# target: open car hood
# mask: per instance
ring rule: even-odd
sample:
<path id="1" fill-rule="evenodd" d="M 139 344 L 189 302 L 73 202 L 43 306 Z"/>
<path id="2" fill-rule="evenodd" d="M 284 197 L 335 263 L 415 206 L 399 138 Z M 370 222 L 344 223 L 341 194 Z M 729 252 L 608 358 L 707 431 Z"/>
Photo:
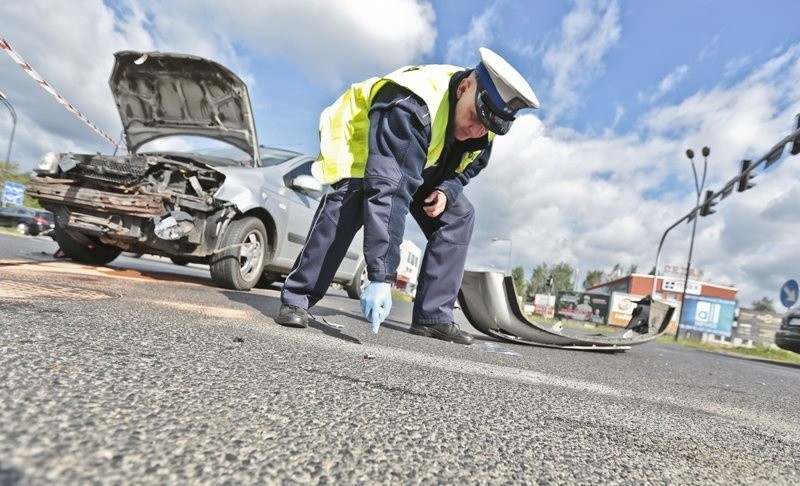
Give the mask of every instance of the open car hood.
<path id="1" fill-rule="evenodd" d="M 144 143 L 166 136 L 187 135 L 203 136 L 224 141 L 243 150 L 258 160 L 258 146 L 254 121 L 247 88 L 243 81 L 231 71 L 216 62 L 195 56 L 174 53 L 121 51 L 115 54 L 116 61 L 109 82 L 123 124 L 128 150 L 135 154 Z"/>

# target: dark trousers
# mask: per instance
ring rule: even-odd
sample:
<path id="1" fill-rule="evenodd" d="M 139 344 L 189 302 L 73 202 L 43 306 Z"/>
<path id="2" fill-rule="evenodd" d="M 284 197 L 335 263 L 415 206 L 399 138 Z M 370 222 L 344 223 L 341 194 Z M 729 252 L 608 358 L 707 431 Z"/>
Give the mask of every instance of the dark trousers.
<path id="1" fill-rule="evenodd" d="M 426 324 L 453 323 L 453 308 L 461 283 L 469 244 L 474 224 L 474 207 L 463 194 L 438 217 L 430 218 L 424 213 L 422 203 L 427 194 L 413 198 L 410 211 L 428 240 L 422 260 L 412 318 L 413 323 Z M 325 294 L 353 238 L 364 222 L 364 195 L 361 179 L 349 179 L 339 183 L 334 190 L 325 196 L 318 207 L 304 247 L 284 284 L 281 297 L 283 303 L 307 309 L 316 304 Z"/>

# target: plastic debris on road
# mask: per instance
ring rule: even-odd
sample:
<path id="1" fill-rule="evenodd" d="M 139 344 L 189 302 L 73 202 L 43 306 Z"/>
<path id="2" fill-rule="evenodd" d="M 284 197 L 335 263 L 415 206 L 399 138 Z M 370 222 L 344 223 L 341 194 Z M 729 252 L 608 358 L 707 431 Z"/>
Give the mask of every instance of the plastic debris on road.
<path id="1" fill-rule="evenodd" d="M 496 342 L 486 341 L 474 343 L 468 347 L 484 352 L 489 352 L 509 355 L 514 356 L 520 356 L 520 354 Z"/>

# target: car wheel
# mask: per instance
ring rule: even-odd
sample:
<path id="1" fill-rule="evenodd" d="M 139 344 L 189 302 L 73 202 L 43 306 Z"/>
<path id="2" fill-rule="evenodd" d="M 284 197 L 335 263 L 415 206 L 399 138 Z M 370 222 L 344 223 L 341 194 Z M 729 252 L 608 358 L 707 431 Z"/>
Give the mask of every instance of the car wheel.
<path id="1" fill-rule="evenodd" d="M 260 220 L 254 217 L 247 217 L 232 221 L 220 242 L 220 246 L 224 250 L 212 256 L 210 267 L 212 279 L 219 286 L 230 289 L 239 290 L 248 290 L 255 286 L 262 273 L 268 242 L 264 225 Z"/>
<path id="2" fill-rule="evenodd" d="M 349 297 L 353 299 L 359 299 L 364 290 L 369 283 L 366 265 L 365 261 L 360 265 L 352 282 L 346 286 L 346 290 Z"/>
<path id="3" fill-rule="evenodd" d="M 30 232 L 30 228 L 28 224 L 24 222 L 18 222 L 15 227 L 15 230 L 19 233 L 23 235 L 28 235 Z"/>
<path id="4" fill-rule="evenodd" d="M 54 238 L 66 257 L 74 260 L 97 265 L 104 265 L 114 260 L 123 250 L 100 243 L 85 235 L 80 235 L 81 242 L 70 233 L 57 225 L 54 232 Z"/>

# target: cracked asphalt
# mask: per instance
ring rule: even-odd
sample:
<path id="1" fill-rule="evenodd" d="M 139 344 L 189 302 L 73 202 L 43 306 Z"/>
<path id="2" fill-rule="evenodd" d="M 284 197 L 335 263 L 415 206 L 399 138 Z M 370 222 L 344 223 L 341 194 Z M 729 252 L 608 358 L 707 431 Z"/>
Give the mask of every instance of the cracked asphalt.
<path id="1" fill-rule="evenodd" d="M 800 480 L 800 370 L 652 342 L 615 355 L 502 344 L 519 356 L 488 352 L 407 334 L 410 305 L 397 302 L 390 320 L 373 336 L 356 303 L 334 289 L 314 311 L 342 329 L 315 322 L 307 329 L 281 328 L 270 319 L 279 307 L 278 288 L 236 292 L 213 288 L 203 268 L 173 266 L 156 260 L 121 258 L 108 269 L 52 260 L 55 244 L 51 240 L 0 235 L 0 484 L 232 484 L 271 483 L 370 484 L 444 483 L 597 484 L 797 484 Z M 482 337 L 460 317 L 461 326 Z"/>

